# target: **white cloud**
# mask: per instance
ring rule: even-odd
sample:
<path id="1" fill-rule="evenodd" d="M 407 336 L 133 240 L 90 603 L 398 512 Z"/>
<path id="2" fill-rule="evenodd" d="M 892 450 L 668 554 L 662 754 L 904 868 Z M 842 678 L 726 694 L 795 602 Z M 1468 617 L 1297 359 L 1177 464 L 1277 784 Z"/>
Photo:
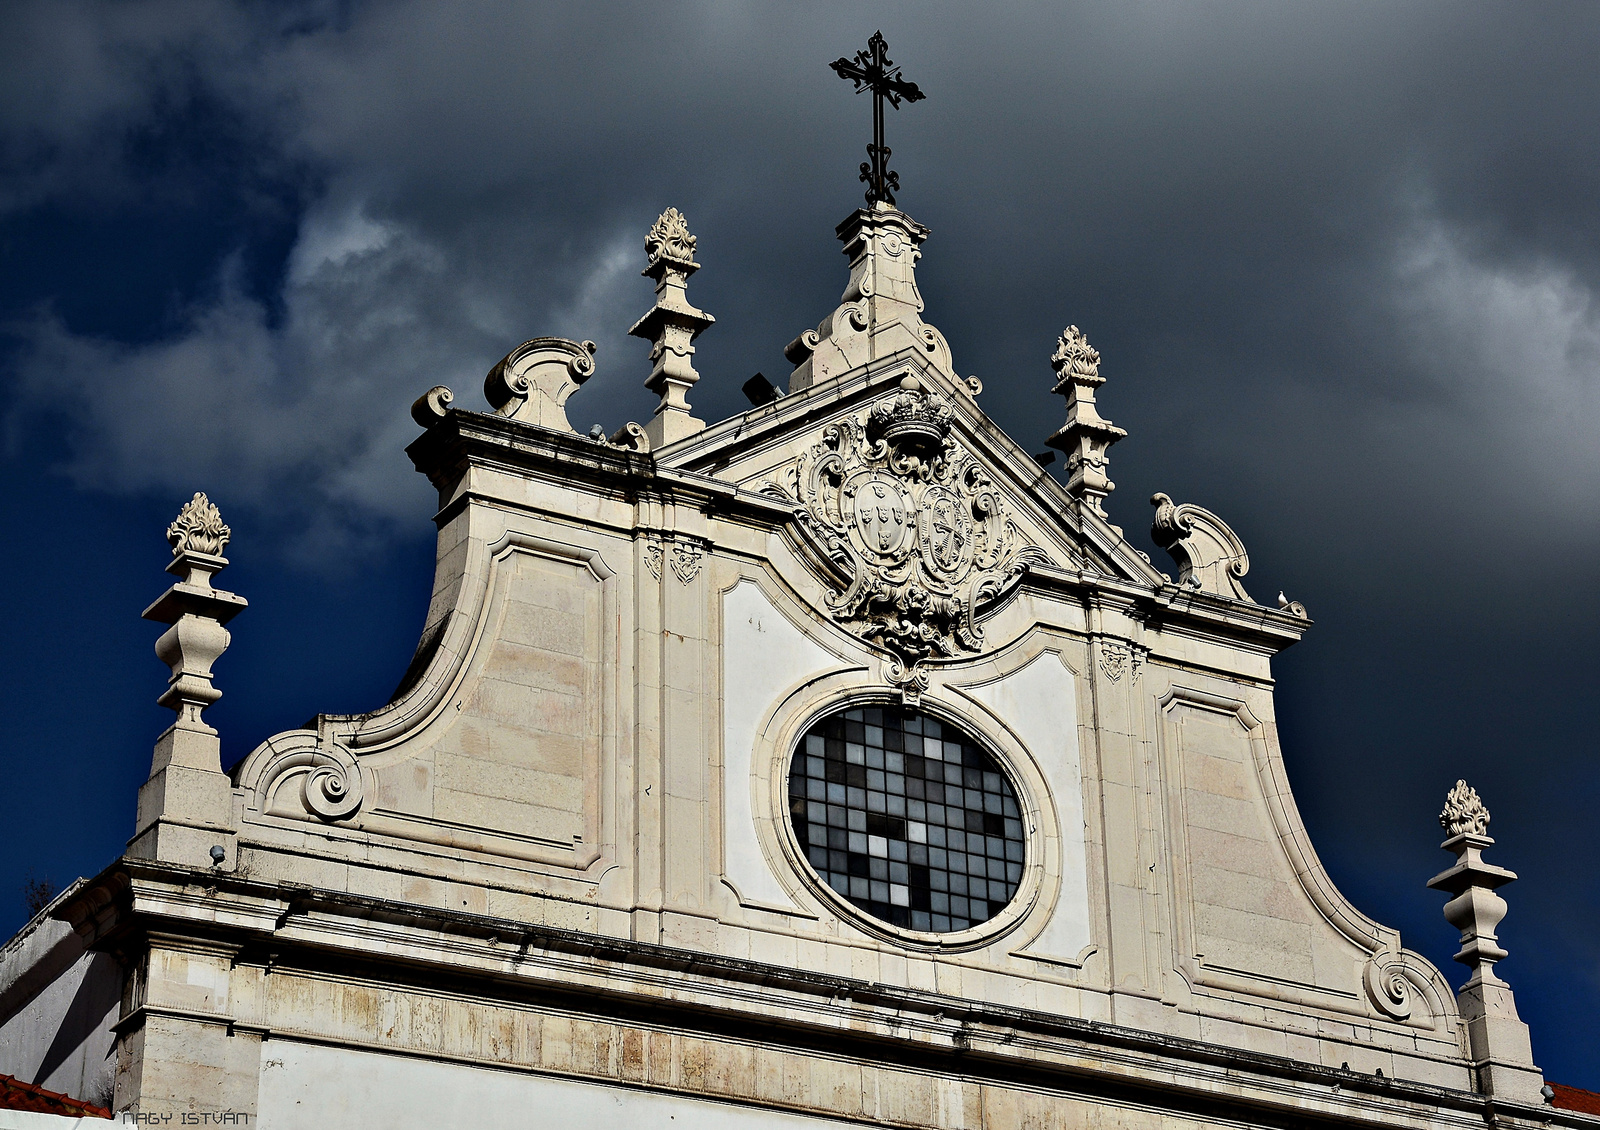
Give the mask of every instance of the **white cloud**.
<path id="1" fill-rule="evenodd" d="M 224 268 L 216 298 L 190 311 L 179 333 L 167 340 L 132 346 L 71 333 L 48 313 L 16 328 L 26 344 L 15 367 L 20 410 L 56 412 L 67 421 L 70 453 L 61 468 L 83 486 L 115 491 L 206 489 L 301 520 L 330 507 L 354 528 L 427 514 L 428 486 L 410 468 L 402 450 L 417 432 L 407 413 L 413 397 L 436 383 L 450 384 L 464 407 L 480 407 L 482 375 L 516 342 L 541 331 L 601 338 L 620 352 L 621 284 L 641 258 L 631 239 L 612 238 L 576 264 L 567 295 L 528 325 L 513 301 L 516 257 L 477 262 L 393 220 L 373 220 L 357 201 L 314 207 L 303 222 L 281 293 L 283 316 L 274 322 L 264 304 L 243 294 L 232 266 Z M 624 374 L 601 372 L 583 395 L 589 415 L 615 425 L 611 407 L 628 404 Z M 610 384 L 618 395 L 595 397 Z"/>
<path id="2" fill-rule="evenodd" d="M 1591 521 L 1600 502 L 1600 304 L 1592 288 L 1567 265 L 1547 260 L 1519 263 L 1499 262 L 1476 250 L 1468 236 L 1435 217 L 1422 214 L 1398 248 L 1394 266 L 1396 310 L 1409 356 L 1406 367 L 1432 385 L 1428 415 L 1453 433 L 1458 455 L 1489 494 L 1527 513 L 1585 509 Z"/>

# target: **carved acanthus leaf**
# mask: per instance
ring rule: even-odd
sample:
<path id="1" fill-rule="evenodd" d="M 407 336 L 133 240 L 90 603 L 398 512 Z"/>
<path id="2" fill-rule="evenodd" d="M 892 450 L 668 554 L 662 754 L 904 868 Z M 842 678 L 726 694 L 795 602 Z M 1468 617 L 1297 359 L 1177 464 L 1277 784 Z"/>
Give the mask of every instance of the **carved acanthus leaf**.
<path id="1" fill-rule="evenodd" d="M 1024 542 L 986 470 L 950 435 L 954 409 L 945 397 L 908 375 L 897 389 L 862 412 L 825 427 L 815 445 L 797 460 L 794 470 L 797 522 L 849 580 L 843 591 L 832 590 L 827 597 L 828 612 L 848 630 L 891 653 L 885 677 L 911 695 L 927 684 L 921 662 L 976 653 L 983 645 L 982 615 L 1010 594 L 1030 566 L 1048 562 L 1043 550 Z M 769 484 L 775 496 L 788 496 L 789 490 L 775 482 Z"/>
<path id="2" fill-rule="evenodd" d="M 1440 815 L 1440 823 L 1450 837 L 1466 834 L 1482 836 L 1487 834 L 1490 815 L 1476 791 L 1463 780 L 1458 780 L 1447 796 L 1445 806 Z"/>
<path id="3" fill-rule="evenodd" d="M 220 556 L 230 540 L 231 530 L 222 520 L 218 508 L 200 491 L 184 506 L 166 532 L 175 556 L 188 552 Z"/>

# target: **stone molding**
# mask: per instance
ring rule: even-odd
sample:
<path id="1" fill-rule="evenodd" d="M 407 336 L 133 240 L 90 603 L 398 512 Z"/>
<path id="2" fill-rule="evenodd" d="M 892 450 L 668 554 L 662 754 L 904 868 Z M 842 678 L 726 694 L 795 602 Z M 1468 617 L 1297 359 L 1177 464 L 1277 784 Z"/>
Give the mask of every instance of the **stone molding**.
<path id="1" fill-rule="evenodd" d="M 609 1005 L 582 1015 L 564 1009 L 553 1017 L 575 1047 L 621 1047 L 621 1035 L 595 1041 L 574 1027 L 610 1018 L 634 1019 L 647 1008 L 653 1029 L 721 1040 L 753 1021 L 772 1034 L 756 1047 L 789 1057 L 824 1052 L 866 1065 L 904 1062 L 884 1049 L 901 1048 L 927 1072 L 954 1073 L 993 1085 L 1060 1088 L 1060 1101 L 1099 1101 L 1092 1079 L 1114 1063 L 1121 1100 L 1136 1098 L 1142 1108 L 1192 1120 L 1196 1106 L 1240 1124 L 1259 1125 L 1262 1118 L 1305 1120 L 1309 1109 L 1333 1122 L 1379 1130 L 1472 1130 L 1496 1119 L 1579 1130 L 1593 1120 L 1538 1103 L 1406 1080 L 1036 1008 L 998 1006 L 948 991 L 901 987 L 801 963 L 761 961 L 521 920 L 230 876 L 209 880 L 220 941 L 211 953 L 243 988 L 222 1010 L 175 1009 L 164 999 L 142 999 L 124 1023 L 138 1025 L 146 1015 L 179 1015 L 277 1039 L 309 1038 L 334 1046 L 367 1047 L 371 1038 L 332 1023 L 352 992 L 401 998 L 400 1015 L 436 1016 L 448 999 L 490 1011 L 503 1005 L 527 1013 L 530 995 L 583 993 Z M 192 901 L 192 872 L 128 861 L 97 876 L 62 914 L 81 919 L 84 937 L 117 945 L 155 915 L 168 922 Z M 292 979 L 285 990 L 325 1003 L 327 1010 L 302 1018 L 274 1014 L 262 989 L 279 976 Z M 454 1044 L 413 1044 L 404 1030 L 372 1048 L 393 1054 L 462 1059 Z M 406 973 L 391 982 L 374 982 L 366 971 L 373 945 L 407 956 Z M 616 1055 L 527 1065 L 604 1081 Z M 744 1078 L 750 1073 L 711 1071 L 706 1080 Z M 77 912 L 76 903 L 102 908 L 94 915 Z M 449 977 L 449 989 L 434 988 L 438 976 Z"/>
<path id="2" fill-rule="evenodd" d="M 1387 1019 L 1454 1037 L 1458 1020 L 1449 986 L 1439 971 L 1420 955 L 1402 948 L 1398 931 L 1375 922 L 1350 903 L 1323 868 L 1294 804 L 1281 754 L 1267 737 L 1266 726 L 1242 699 L 1174 683 L 1156 701 L 1164 724 L 1161 729 L 1170 825 L 1175 844 L 1174 866 L 1181 875 L 1189 868 L 1182 776 L 1172 718 L 1174 708 L 1185 705 L 1232 720 L 1242 729 L 1274 835 L 1297 884 L 1319 916 L 1359 955 L 1351 982 L 1341 990 L 1211 966 L 1196 951 L 1192 910 L 1179 914 L 1180 959 L 1191 983 L 1338 1012 L 1366 1014 L 1369 1007 Z"/>
<path id="3" fill-rule="evenodd" d="M 485 644 L 485 621 L 500 572 L 511 555 L 522 551 L 580 565 L 601 582 L 616 576 L 597 551 L 583 546 L 562 543 L 513 529 L 481 548 L 481 557 L 466 568 L 478 583 L 463 586 L 444 634 L 422 677 L 404 694 L 378 710 L 358 715 L 318 715 L 316 728 L 291 731 L 271 737 L 242 761 L 234 771 L 236 781 L 255 795 L 258 807 L 278 769 L 286 771 L 301 765 L 278 765 L 278 755 L 320 740 L 358 760 L 369 750 L 387 749 L 400 744 L 444 710 L 478 648 Z"/>

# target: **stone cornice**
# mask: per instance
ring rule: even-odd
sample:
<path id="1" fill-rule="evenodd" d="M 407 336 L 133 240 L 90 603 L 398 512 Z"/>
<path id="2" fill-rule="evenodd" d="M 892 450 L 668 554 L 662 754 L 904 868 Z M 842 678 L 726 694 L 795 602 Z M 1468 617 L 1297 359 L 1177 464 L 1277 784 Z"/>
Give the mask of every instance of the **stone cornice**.
<path id="1" fill-rule="evenodd" d="M 765 409 L 715 425 L 671 453 L 674 465 L 666 465 L 653 454 L 640 453 L 599 441 L 488 414 L 454 410 L 406 449 L 413 461 L 448 497 L 435 519 L 442 524 L 470 502 L 519 506 L 518 502 L 459 487 L 470 466 L 491 467 L 633 502 L 645 499 L 682 504 L 710 513 L 775 529 L 795 524 L 792 505 L 687 468 L 707 462 L 693 453 L 704 437 L 723 438 L 724 444 L 713 442 L 701 453 L 760 444 L 767 430 L 753 425 L 741 435 L 740 422 L 793 401 L 797 415 L 772 419 L 767 428 L 793 429 L 799 419 L 820 418 L 869 399 L 871 378 L 902 366 L 903 360 L 890 359 L 839 382 L 837 397 L 785 397 Z M 1298 642 L 1311 622 L 1287 612 L 1158 580 L 1155 584 L 1088 570 L 1038 566 L 1024 576 L 1022 587 L 1076 596 L 1092 590 L 1129 601 L 1155 623 L 1175 625 L 1204 638 L 1224 640 L 1270 654 Z M 1044 471 L 1034 468 L 1028 501 L 1057 515 L 1068 531 L 1078 533 L 1064 488 Z M 1135 563 L 1159 577 L 1112 528 L 1091 516 L 1082 532 L 1131 571 Z M 997 430 L 980 411 L 957 396 L 957 418 L 976 432 Z"/>
<path id="2" fill-rule="evenodd" d="M 1410 1128 L 1490 1125 L 1596 1127 L 1600 1120 L 1558 1109 L 1499 1102 L 1485 1095 L 1324 1067 L 1284 1057 L 1027 1009 L 997 1005 L 801 969 L 475 914 L 123 858 L 58 907 L 56 916 L 78 923 L 95 948 L 117 950 L 150 943 L 209 947 L 275 974 L 303 970 L 316 976 L 464 991 L 493 999 L 524 999 L 529 989 L 555 1008 L 572 1006 L 629 1020 L 821 1047 L 1076 1091 L 1267 1125 L 1336 1124 Z M 206 1018 L 265 1032 L 263 1017 L 207 1014 Z M 1327 1088 L 1316 1105 L 1308 1105 L 1307 1087 Z"/>

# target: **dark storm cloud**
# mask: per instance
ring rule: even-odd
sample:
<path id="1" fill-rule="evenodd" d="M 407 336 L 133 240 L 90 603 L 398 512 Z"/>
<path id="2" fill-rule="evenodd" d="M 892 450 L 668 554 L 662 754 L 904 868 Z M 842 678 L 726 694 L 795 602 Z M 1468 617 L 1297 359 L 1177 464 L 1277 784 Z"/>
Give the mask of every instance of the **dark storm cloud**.
<path id="1" fill-rule="evenodd" d="M 12 429 L 50 428 L 63 469 L 85 491 L 178 493 L 202 482 L 291 527 L 304 556 L 353 531 L 370 538 L 426 512 L 429 499 L 403 458 L 411 397 L 441 380 L 473 407 L 486 369 L 520 339 L 551 332 L 600 342 L 599 373 L 569 404 L 578 423 L 646 417 L 644 346 L 623 332 L 649 305 L 641 236 L 662 207 L 680 206 L 702 242 L 693 298 L 719 321 L 701 340 L 694 403 L 710 419 L 741 409 L 738 385 L 754 370 L 782 376 L 781 346 L 832 309 L 845 278 L 832 227 L 855 203 L 869 107 L 825 67 L 882 26 L 896 59 L 930 97 L 889 116 L 902 207 L 935 229 L 919 269 L 929 320 L 947 333 L 960 369 L 985 379 L 984 407 L 1032 448 L 1062 419 L 1046 359 L 1063 325 L 1080 324 L 1105 356 L 1102 410 L 1132 434 L 1113 451 L 1113 517 L 1142 545 L 1154 489 L 1216 509 L 1252 547 L 1251 593 L 1305 599 L 1319 625 L 1279 666 L 1284 733 L 1303 808 L 1338 878 L 1443 961 L 1449 940 L 1419 882 L 1435 864 L 1428 815 L 1457 772 L 1473 775 L 1518 850 L 1523 939 L 1546 938 L 1549 969 L 1589 969 L 1588 1000 L 1600 1004 L 1594 904 L 1568 915 L 1556 877 L 1571 867 L 1560 829 L 1592 828 L 1597 775 L 1579 703 L 1593 695 L 1600 509 L 1600 15 L 1589 5 L 1300 4 L 904 5 L 108 5 L 13 5 L 0 46 L 0 205 L 17 231 L 48 210 L 112 223 L 156 202 L 177 217 L 225 209 L 243 231 L 284 230 L 277 252 L 252 234 L 224 240 L 168 299 L 151 333 L 130 335 L 72 300 L 75 281 L 10 302 Z"/>

